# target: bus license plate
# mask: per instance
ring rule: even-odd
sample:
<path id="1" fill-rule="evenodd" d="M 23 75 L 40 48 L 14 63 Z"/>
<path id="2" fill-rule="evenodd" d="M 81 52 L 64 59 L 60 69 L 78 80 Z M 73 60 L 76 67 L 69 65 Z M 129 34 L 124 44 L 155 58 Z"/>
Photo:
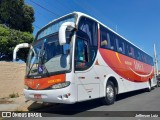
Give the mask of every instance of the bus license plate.
<path id="1" fill-rule="evenodd" d="M 41 99 L 41 97 L 42 99 L 41 94 L 34 94 L 34 98 L 37 99 Z"/>

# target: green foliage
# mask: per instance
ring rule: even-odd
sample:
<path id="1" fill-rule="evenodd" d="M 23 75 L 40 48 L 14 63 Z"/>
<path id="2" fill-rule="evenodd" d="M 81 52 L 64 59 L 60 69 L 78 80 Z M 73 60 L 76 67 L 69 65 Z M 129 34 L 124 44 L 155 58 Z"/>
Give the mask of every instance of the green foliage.
<path id="1" fill-rule="evenodd" d="M 9 27 L 13 29 L 20 30 L 20 31 L 24 31 L 32 33 L 33 32 L 33 28 L 32 24 L 34 21 L 34 11 L 32 7 L 25 4 L 24 5 L 24 0 L 0 0 L 0 24 L 4 24 Z"/>
<path id="2" fill-rule="evenodd" d="M 34 40 L 33 35 L 29 34 L 33 32 L 33 28 L 32 24 L 34 21 L 34 11 L 32 7 L 25 4 L 24 1 L 25 0 L 0 0 L 0 60 L 12 61 L 12 57 L 14 48 L 17 44 L 24 43 L 30 43 Z M 20 49 L 18 53 L 17 54 L 19 59 L 26 61 L 26 58 L 28 51 L 27 49 Z M 21 32 L 22 31 L 24 32 Z"/>
<path id="3" fill-rule="evenodd" d="M 17 30 L 11 29 L 7 27 L 4 25 L 0 24 L 0 60 L 12 61 L 10 60 L 12 60 L 13 52 L 14 49 L 17 44 L 24 43 L 30 43 L 32 42 L 34 38 L 33 35 L 27 32 L 22 32 Z M 23 60 L 26 61 L 26 57 L 28 53 L 28 50 L 24 49 L 20 49 L 17 55 L 18 55 L 18 58 Z"/>

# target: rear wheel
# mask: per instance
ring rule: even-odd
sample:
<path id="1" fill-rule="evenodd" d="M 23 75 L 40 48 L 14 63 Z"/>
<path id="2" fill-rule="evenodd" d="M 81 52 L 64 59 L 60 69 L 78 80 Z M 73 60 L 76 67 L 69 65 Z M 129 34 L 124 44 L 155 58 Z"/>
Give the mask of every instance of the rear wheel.
<path id="1" fill-rule="evenodd" d="M 150 92 L 152 88 L 151 87 L 151 81 L 149 79 L 148 84 L 149 84 L 147 90 L 147 92 Z"/>
<path id="2" fill-rule="evenodd" d="M 160 81 L 158 79 L 157 86 L 158 87 L 160 87 Z"/>
<path id="3" fill-rule="evenodd" d="M 103 99 L 103 103 L 107 105 L 109 105 L 113 104 L 116 98 L 116 90 L 114 85 L 113 82 L 109 81 L 108 82 L 106 86 L 106 89 L 105 98 Z"/>

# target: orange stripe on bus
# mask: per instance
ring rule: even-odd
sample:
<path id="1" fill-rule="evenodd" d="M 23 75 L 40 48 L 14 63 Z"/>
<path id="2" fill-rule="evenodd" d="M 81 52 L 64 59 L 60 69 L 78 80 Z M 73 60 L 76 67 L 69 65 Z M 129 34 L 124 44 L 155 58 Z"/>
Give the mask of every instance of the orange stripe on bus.
<path id="1" fill-rule="evenodd" d="M 59 74 L 61 75 L 56 75 L 44 78 L 32 79 L 25 79 L 25 86 L 26 84 L 29 88 L 36 89 L 45 89 L 55 84 L 63 82 L 66 80 L 66 75 L 64 74 Z"/>

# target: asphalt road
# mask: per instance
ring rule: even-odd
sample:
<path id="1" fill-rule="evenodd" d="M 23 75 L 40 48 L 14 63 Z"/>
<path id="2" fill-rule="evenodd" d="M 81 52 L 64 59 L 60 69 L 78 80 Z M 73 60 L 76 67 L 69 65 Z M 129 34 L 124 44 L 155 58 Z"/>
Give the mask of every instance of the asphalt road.
<path id="1" fill-rule="evenodd" d="M 139 120 L 160 120 L 160 87 L 154 89 L 150 92 L 146 92 L 145 90 L 141 90 L 133 92 L 131 92 L 123 94 L 117 96 L 116 102 L 112 105 L 107 106 L 102 104 L 100 100 L 101 99 L 92 100 L 69 105 L 65 104 L 52 104 L 43 108 L 32 111 L 30 112 L 35 112 L 42 113 L 42 120 L 44 117 L 48 117 L 44 119 L 49 119 L 55 120 L 53 119 L 64 120 L 78 120 L 82 119 L 93 120 Z M 142 117 L 136 117 L 136 115 L 146 115 Z M 31 118 L 22 118 L 25 119 L 33 119 Z M 19 118 L 15 118 L 15 120 L 21 119 Z M 36 118 L 39 119 L 41 118 Z"/>
<path id="2" fill-rule="evenodd" d="M 90 116 L 95 117 L 100 116 L 98 117 L 104 116 L 113 117 L 117 117 L 122 116 L 127 117 L 127 114 L 131 115 L 131 116 L 138 112 L 136 111 L 149 111 L 145 113 L 148 114 L 150 114 L 149 110 L 150 111 L 154 111 L 153 113 L 153 114 L 156 113 L 157 110 L 160 115 L 160 87 L 154 89 L 150 92 L 146 92 L 145 90 L 141 90 L 133 92 L 125 93 L 117 96 L 116 102 L 112 105 L 106 106 L 108 105 L 103 105 L 100 100 L 101 99 L 92 100 L 78 103 L 69 105 L 65 104 L 53 104 L 44 108 L 37 110 L 33 111 L 36 112 L 46 113 L 47 116 L 64 116 L 71 117 L 69 116 L 75 117 L 73 116 L 78 117 L 76 116 L 86 117 Z"/>

